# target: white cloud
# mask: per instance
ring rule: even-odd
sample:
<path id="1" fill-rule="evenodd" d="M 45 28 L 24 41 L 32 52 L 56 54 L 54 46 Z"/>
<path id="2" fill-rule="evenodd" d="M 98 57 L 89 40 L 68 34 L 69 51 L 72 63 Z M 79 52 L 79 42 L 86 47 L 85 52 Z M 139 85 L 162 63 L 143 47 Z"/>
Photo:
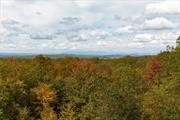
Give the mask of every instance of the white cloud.
<path id="1" fill-rule="evenodd" d="M 165 1 L 164 1 L 156 3 L 148 4 L 145 9 L 145 13 L 150 14 L 176 14 L 180 13 L 180 1 L 178 0 L 167 0 Z"/>
<path id="2" fill-rule="evenodd" d="M 92 6 L 93 4 L 98 3 L 94 0 L 74 0 L 75 4 L 80 7 L 86 8 Z"/>
<path id="3" fill-rule="evenodd" d="M 139 42 L 149 42 L 153 39 L 153 35 L 149 34 L 137 34 L 136 36 L 135 34 L 134 41 Z"/>
<path id="4" fill-rule="evenodd" d="M 103 30 L 99 29 L 95 29 L 90 28 L 86 29 L 82 29 L 71 31 L 67 31 L 67 33 L 65 35 L 67 39 L 68 40 L 74 42 L 90 41 L 94 41 L 100 39 L 104 39 L 112 35 L 110 32 Z"/>
<path id="5" fill-rule="evenodd" d="M 147 45 L 148 47 L 148 45 L 152 45 L 158 48 L 160 44 L 161 45 L 165 45 L 163 46 L 172 45 L 174 46 L 177 38 L 178 36 L 178 32 L 172 33 L 174 32 L 170 32 L 168 33 L 163 33 L 147 34 L 148 33 L 142 34 L 136 34 L 133 40 L 135 42 L 143 43 Z"/>
<path id="6" fill-rule="evenodd" d="M 95 29 L 97 30 L 93 30 L 89 32 L 90 36 L 95 37 L 98 39 L 100 39 L 111 35 L 112 34 L 106 31 L 102 30 Z"/>
<path id="7" fill-rule="evenodd" d="M 9 34 L 9 32 L 6 28 L 0 27 L 0 43 L 3 42 L 5 42 L 5 39 L 2 39 Z"/>
<path id="8" fill-rule="evenodd" d="M 159 29 L 169 29 L 177 27 L 176 26 L 176 25 L 167 19 L 162 17 L 158 17 L 150 20 L 145 20 L 144 25 L 143 23 L 143 28 L 146 29 L 153 29 L 151 30 L 156 29 L 154 30 Z"/>
<path id="9" fill-rule="evenodd" d="M 115 30 L 116 33 L 129 33 L 133 32 L 133 28 L 134 30 L 133 26 L 123 26 L 125 27 L 120 27 Z"/>

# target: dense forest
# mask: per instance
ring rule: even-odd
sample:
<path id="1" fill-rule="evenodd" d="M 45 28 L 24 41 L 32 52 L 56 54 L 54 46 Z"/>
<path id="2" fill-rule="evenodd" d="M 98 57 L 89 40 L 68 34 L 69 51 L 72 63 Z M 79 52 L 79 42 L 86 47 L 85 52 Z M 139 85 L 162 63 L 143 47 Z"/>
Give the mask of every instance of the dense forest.
<path id="1" fill-rule="evenodd" d="M 157 55 L 136 57 L 129 56 L 121 58 L 108 59 L 96 58 L 85 58 L 67 57 L 54 59 L 41 55 L 39 55 L 33 58 L 23 58 L 9 57 L 0 58 L 0 120 L 180 120 L 180 47 L 173 49 L 169 49 Z"/>

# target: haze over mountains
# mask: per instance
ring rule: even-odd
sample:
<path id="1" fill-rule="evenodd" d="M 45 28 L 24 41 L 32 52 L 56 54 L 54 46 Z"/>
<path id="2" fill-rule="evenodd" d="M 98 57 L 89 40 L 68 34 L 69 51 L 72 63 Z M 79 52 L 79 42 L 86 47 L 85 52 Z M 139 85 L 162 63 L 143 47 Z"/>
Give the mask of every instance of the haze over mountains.
<path id="1" fill-rule="evenodd" d="M 0 56 L 1 57 L 31 57 L 36 56 L 41 54 L 46 56 L 53 57 L 68 57 L 66 56 L 75 57 L 104 57 L 113 58 L 117 58 L 127 56 L 136 56 L 151 55 L 149 54 L 136 53 L 128 54 L 123 54 L 117 53 L 111 54 L 113 53 L 99 52 L 88 52 L 90 53 L 86 52 L 75 52 L 59 53 L 46 53 L 48 54 L 44 53 L 45 54 L 39 53 L 8 53 L 6 52 L 2 53 L 1 51 Z"/>

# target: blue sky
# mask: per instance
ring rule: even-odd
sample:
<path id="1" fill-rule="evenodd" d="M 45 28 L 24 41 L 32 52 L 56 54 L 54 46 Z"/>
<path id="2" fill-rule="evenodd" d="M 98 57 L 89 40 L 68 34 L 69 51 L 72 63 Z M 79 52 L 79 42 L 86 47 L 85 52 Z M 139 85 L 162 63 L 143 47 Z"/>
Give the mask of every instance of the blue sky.
<path id="1" fill-rule="evenodd" d="M 176 38 L 180 35 L 180 0 L 110 0 L 38 0 L 0 0 L 0 52 L 32 53 L 69 53 L 67 52 L 76 53 L 93 53 L 124 54 L 130 54 L 134 53 L 149 54 L 156 54 L 163 50 L 165 50 L 167 45 L 174 46 Z"/>

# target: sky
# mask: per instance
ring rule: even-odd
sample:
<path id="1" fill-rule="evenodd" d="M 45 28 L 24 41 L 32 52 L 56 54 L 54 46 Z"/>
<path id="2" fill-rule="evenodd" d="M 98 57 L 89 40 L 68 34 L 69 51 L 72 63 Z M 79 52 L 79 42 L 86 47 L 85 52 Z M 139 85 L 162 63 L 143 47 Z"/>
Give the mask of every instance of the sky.
<path id="1" fill-rule="evenodd" d="M 165 50 L 167 45 L 175 46 L 176 40 L 180 33 L 180 0 L 0 0 L 0 53 L 4 52 L 15 53 L 37 53 L 48 54 L 67 53 L 90 54 L 132 54 L 136 53 L 141 54 L 157 54 L 161 51 Z"/>

